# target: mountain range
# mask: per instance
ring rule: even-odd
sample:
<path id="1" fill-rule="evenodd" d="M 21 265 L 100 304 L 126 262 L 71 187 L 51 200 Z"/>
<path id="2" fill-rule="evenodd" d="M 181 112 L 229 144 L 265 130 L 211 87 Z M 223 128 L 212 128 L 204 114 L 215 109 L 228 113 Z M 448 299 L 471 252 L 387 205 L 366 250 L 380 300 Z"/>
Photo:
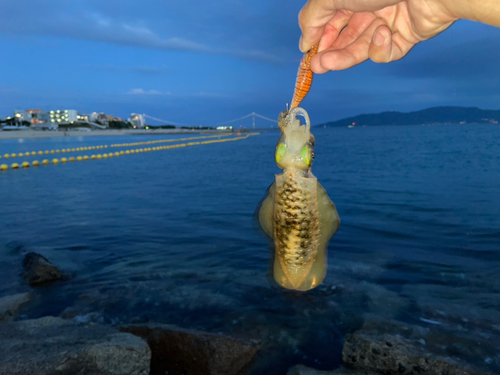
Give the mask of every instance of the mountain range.
<path id="1" fill-rule="evenodd" d="M 374 114 L 364 114 L 335 121 L 324 123 L 316 126 L 336 127 L 353 125 L 357 126 L 384 125 L 400 125 L 441 124 L 478 123 L 491 123 L 498 124 L 500 121 L 500 110 L 485 110 L 474 107 L 446 107 L 435 107 L 407 113 L 393 111 Z"/>

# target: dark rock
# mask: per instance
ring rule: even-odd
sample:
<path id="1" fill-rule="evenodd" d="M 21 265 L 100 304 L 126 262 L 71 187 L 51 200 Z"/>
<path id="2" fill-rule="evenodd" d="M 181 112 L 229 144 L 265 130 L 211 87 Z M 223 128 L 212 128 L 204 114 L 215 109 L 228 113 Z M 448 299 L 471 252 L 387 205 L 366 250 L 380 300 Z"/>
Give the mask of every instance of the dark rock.
<path id="1" fill-rule="evenodd" d="M 39 286 L 61 280 L 65 278 L 59 269 L 51 263 L 43 256 L 33 252 L 29 252 L 25 257 L 23 261 L 23 270 L 24 268 L 23 278 L 32 286 Z"/>
<path id="2" fill-rule="evenodd" d="M 259 350 L 254 344 L 218 334 L 183 329 L 175 326 L 158 324 L 149 324 L 147 325 L 130 325 L 119 328 L 123 332 L 128 332 L 141 337 L 147 341 L 152 351 L 151 375 L 163 374 L 176 375 L 232 375 L 244 373 Z"/>
<path id="3" fill-rule="evenodd" d="M 286 375 L 379 375 L 374 372 L 359 371 L 342 368 L 339 368 L 335 370 L 329 371 L 324 371 L 315 369 L 302 365 L 297 365 L 289 369 Z"/>
<path id="4" fill-rule="evenodd" d="M 110 327 L 92 324 L 88 325 L 81 325 L 53 317 L 45 317 L 39 319 L 8 323 L 0 325 L 0 374 L 5 375 L 141 375 L 149 375 L 151 353 L 147 344 L 139 338 L 133 335 L 119 332 Z"/>
<path id="5" fill-rule="evenodd" d="M 428 375 L 472 375 L 487 374 L 488 372 L 475 369 L 458 359 L 442 356 L 429 352 L 423 339 L 415 340 L 416 333 L 422 334 L 426 332 L 424 328 L 399 325 L 401 334 L 384 333 L 371 322 L 362 329 L 352 334 L 346 335 L 342 352 L 342 359 L 345 365 L 354 369 L 379 372 L 388 375 L 413 375 L 422 373 Z"/>
<path id="6" fill-rule="evenodd" d="M 21 293 L 0 298 L 0 322 L 8 322 L 14 320 L 19 311 L 22 307 L 24 305 L 30 301 L 32 296 L 31 292 L 26 293 Z"/>

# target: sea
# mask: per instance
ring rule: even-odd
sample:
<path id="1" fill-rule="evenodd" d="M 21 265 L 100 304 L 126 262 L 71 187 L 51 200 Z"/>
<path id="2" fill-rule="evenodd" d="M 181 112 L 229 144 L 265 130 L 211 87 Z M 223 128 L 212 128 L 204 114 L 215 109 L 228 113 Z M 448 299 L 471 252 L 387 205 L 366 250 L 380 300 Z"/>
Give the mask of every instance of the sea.
<path id="1" fill-rule="evenodd" d="M 255 213 L 279 169 L 273 159 L 279 131 L 262 129 L 258 135 L 242 140 L 132 154 L 98 160 L 79 161 L 0 172 L 0 297 L 32 290 L 21 278 L 23 254 L 33 251 L 44 255 L 71 278 L 36 290 L 36 297 L 23 311 L 22 320 L 50 315 L 114 325 L 133 323 L 158 322 L 258 341 L 262 347 L 250 374 L 283 374 L 296 363 L 327 370 L 339 367 L 344 336 L 361 328 L 366 321 L 399 322 L 438 331 L 450 338 L 443 351 L 500 373 L 500 126 L 483 124 L 313 128 L 316 139 L 315 158 L 312 170 L 336 206 L 342 223 L 328 245 L 328 275 L 319 287 L 306 293 L 283 290 L 270 281 L 269 263 L 270 255 L 269 239 L 260 230 Z M 183 138 L 187 135 L 144 135 L 0 140 L 0 164 L 101 153 L 105 150 L 4 159 L 5 154 Z M 146 146 L 106 148 L 113 152 Z"/>

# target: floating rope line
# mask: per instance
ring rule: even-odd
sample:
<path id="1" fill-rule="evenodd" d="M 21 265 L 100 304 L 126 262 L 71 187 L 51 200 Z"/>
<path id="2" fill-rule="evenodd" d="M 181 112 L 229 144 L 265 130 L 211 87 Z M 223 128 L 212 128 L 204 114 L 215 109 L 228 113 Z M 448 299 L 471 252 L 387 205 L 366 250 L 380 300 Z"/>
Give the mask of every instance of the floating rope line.
<path id="1" fill-rule="evenodd" d="M 153 141 L 139 142 L 134 143 L 118 144 L 113 144 L 109 146 L 111 147 L 127 147 L 141 145 L 153 144 L 169 142 L 182 141 L 184 141 L 196 139 L 203 139 L 210 138 L 223 137 L 231 135 L 231 133 L 224 133 L 220 134 L 211 136 L 203 136 L 186 138 L 172 139 L 157 140 Z"/>
<path id="2" fill-rule="evenodd" d="M 245 136 L 197 142 L 182 143 L 171 145 L 166 145 L 144 148 L 138 148 L 129 150 L 112 152 L 100 154 L 87 155 L 65 158 L 67 157 L 62 157 L 61 159 L 55 158 L 49 161 L 48 159 L 43 159 L 42 161 L 34 160 L 31 164 L 27 161 L 25 161 L 20 164 L 16 163 L 12 163 L 10 167 L 11 169 L 18 169 L 22 168 L 26 169 L 31 166 L 36 167 L 40 166 L 40 164 L 45 165 L 55 164 L 79 161 L 98 160 L 145 152 L 158 151 L 177 148 L 209 144 L 236 141 L 246 139 L 251 136 L 257 135 L 260 133 L 250 133 Z M 9 167 L 7 164 L 0 164 L 0 171 L 8 171 Z M 191 139 L 210 138 L 212 137 L 196 137 Z"/>
<path id="3" fill-rule="evenodd" d="M 223 133 L 217 135 L 185 138 L 157 140 L 153 141 L 141 142 L 125 144 L 117 144 L 105 145 L 91 146 L 72 148 L 66 148 L 53 150 L 35 151 L 31 151 L 25 152 L 0 155 L 0 160 L 3 156 L 4 159 L 19 157 L 40 156 L 52 154 L 67 153 L 75 152 L 88 151 L 99 149 L 104 149 L 110 147 L 129 147 L 134 146 L 161 143 L 169 142 L 184 141 L 195 139 L 209 138 L 224 137 L 231 135 L 231 133 Z"/>

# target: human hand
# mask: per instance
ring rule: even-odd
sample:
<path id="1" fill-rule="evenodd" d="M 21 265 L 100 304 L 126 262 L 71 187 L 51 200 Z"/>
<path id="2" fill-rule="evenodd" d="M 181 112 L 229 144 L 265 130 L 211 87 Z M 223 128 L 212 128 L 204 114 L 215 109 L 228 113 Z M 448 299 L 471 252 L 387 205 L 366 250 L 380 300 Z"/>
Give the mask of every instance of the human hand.
<path id="1" fill-rule="evenodd" d="M 448 28 L 458 17 L 453 16 L 444 3 L 438 0 L 309 0 L 299 14 L 299 23 L 302 33 L 299 47 L 304 53 L 319 41 L 319 52 L 311 61 L 311 70 L 315 73 L 324 73 L 331 70 L 344 70 L 369 59 L 379 63 L 395 61 L 404 57 L 415 44 L 431 38 Z"/>

